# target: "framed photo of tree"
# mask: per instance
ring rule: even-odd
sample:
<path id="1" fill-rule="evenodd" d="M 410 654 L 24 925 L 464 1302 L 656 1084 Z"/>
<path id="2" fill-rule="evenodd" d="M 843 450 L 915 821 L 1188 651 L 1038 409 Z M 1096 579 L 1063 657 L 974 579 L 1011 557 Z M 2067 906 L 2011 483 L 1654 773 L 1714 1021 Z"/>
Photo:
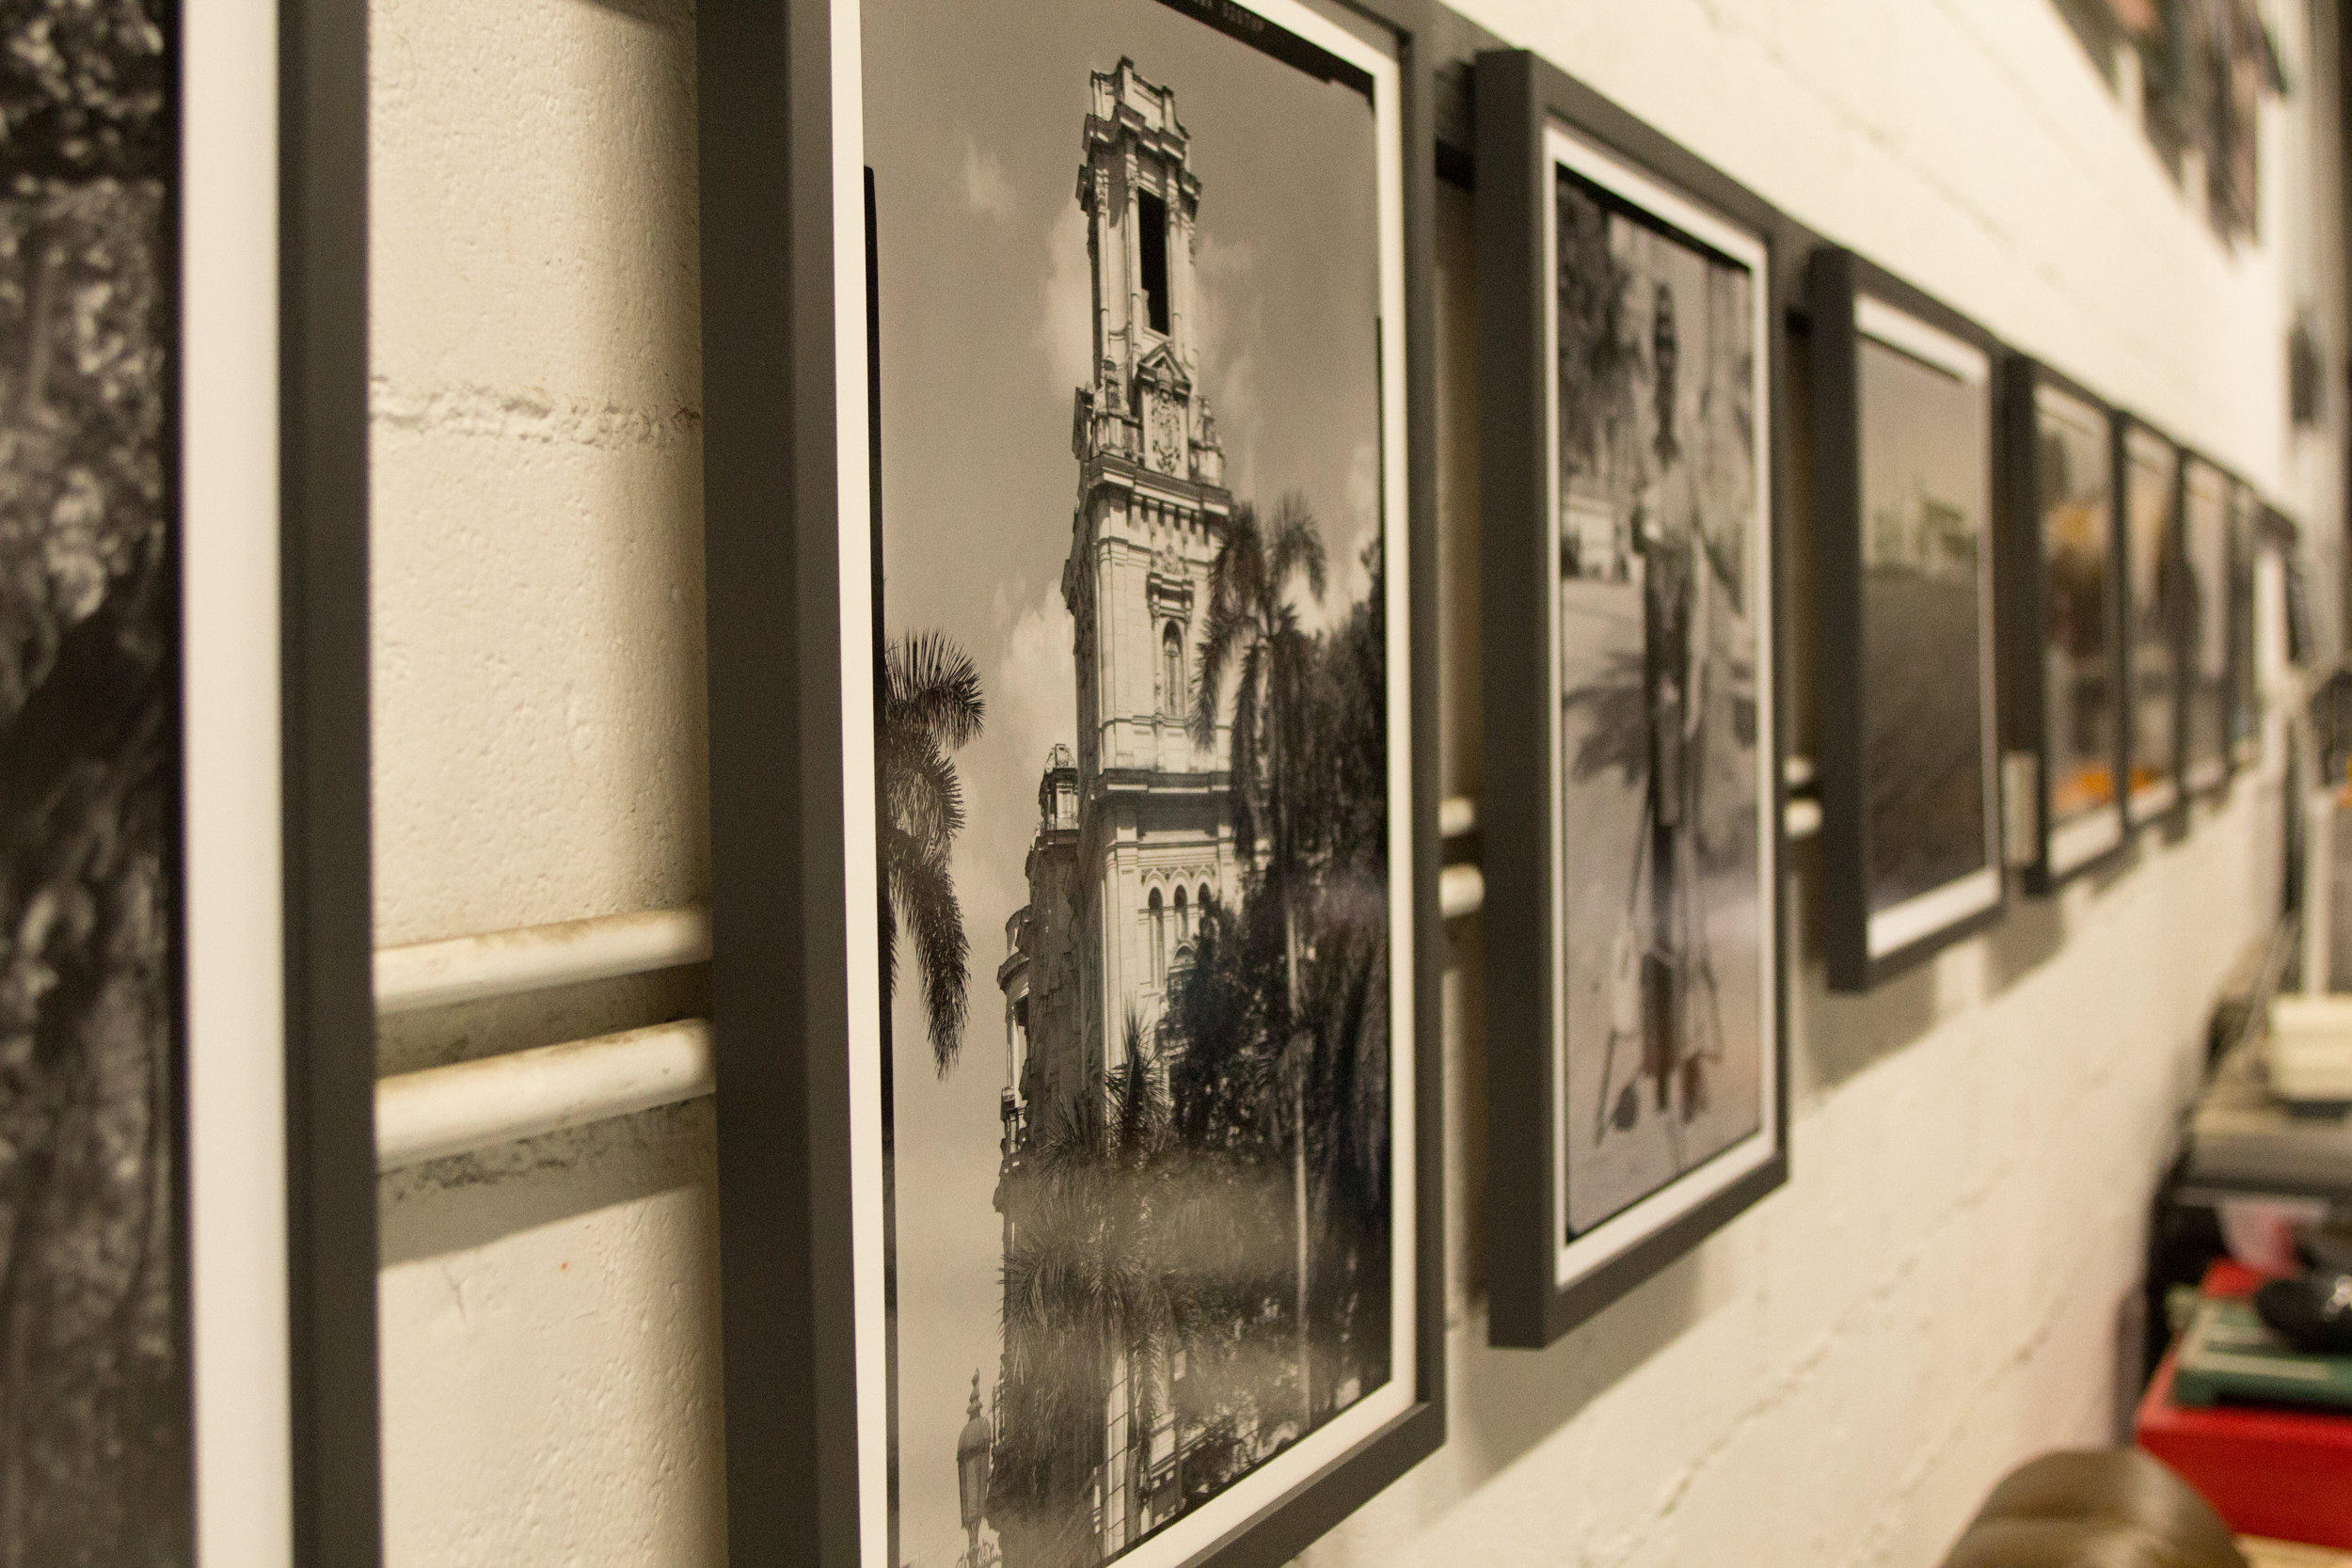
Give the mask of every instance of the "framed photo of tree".
<path id="1" fill-rule="evenodd" d="M 1849 252 L 1825 246 L 1815 254 L 1809 272 L 1820 686 L 1820 759 L 1827 970 L 1833 990 L 1865 990 L 1998 917 L 2005 900 L 1992 555 L 1995 340 L 1967 320 Z"/>
<path id="2" fill-rule="evenodd" d="M 2180 626 L 2185 688 L 2184 781 L 2191 796 L 2225 791 L 2233 767 L 2233 725 L 2235 584 L 2234 480 L 2202 456 L 2184 452 L 2180 531 L 2182 545 Z"/>
<path id="3" fill-rule="evenodd" d="M 2002 397 L 2004 506 L 1999 536 L 2002 699 L 2010 755 L 2025 757 L 2028 766 L 2009 777 L 2025 797 L 2009 804 L 2031 827 L 2021 869 L 2026 891 L 2040 896 L 2121 853 L 2126 843 L 2120 780 L 2122 775 L 2123 599 L 2115 417 L 2104 402 L 2046 366 L 2020 355 L 2008 360 Z"/>
<path id="4" fill-rule="evenodd" d="M 1545 1346 L 1695 1244 L 1787 1179 L 1780 886 L 1781 734 L 1777 703 L 1777 216 L 1736 183 L 1529 53 L 1490 52 L 1477 60 L 1486 784 L 1484 809 L 1489 1058 L 1487 1256 L 1491 1338 L 1500 1345 Z"/>
<path id="5" fill-rule="evenodd" d="M 1437 870 L 1428 208 L 1435 151 L 1422 7 L 1280 0 L 771 0 L 705 12 L 699 30 L 717 1033 L 730 1552 L 740 1562 L 1232 1565 L 1283 1562 L 1442 1440 Z"/>
<path id="6" fill-rule="evenodd" d="M 367 717 L 364 16 L 358 8 L 233 0 L 195 11 L 162 0 L 0 5 L 0 1563 L 99 1562 L 203 1568 L 379 1560 Z"/>
<path id="7" fill-rule="evenodd" d="M 2179 448 L 2152 427 L 2134 418 L 2125 421 L 2122 445 L 2127 634 L 2125 642 L 2127 705 L 2125 710 L 2127 823 L 2134 829 L 2176 819 L 2185 801 L 2181 784 L 2185 764 L 2185 577 L 2180 538 L 2183 463 Z"/>

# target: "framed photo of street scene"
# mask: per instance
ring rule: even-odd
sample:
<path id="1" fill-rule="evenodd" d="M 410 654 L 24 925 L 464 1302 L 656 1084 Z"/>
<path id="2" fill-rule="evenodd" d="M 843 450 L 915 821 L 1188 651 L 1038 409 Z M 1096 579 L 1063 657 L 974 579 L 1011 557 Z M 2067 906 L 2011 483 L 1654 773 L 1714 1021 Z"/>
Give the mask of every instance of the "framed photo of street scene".
<path id="1" fill-rule="evenodd" d="M 348 7 L 234 0 L 194 13 L 160 0 L 10 8 L 0 16 L 0 1563 L 117 1562 L 179 1568 L 379 1560 L 367 708 L 364 16 Z"/>
<path id="2" fill-rule="evenodd" d="M 730 1558 L 748 1563 L 1235 1567 L 1285 1562 L 1443 1440 L 1430 242 L 1434 142 L 1424 12 L 1413 0 L 775 0 L 706 12 L 699 31 L 715 941 Z"/>
<path id="3" fill-rule="evenodd" d="M 2191 796 L 2217 793 L 2227 788 L 2233 765 L 2233 724 L 2235 590 L 2234 495 L 2238 483 L 2203 456 L 2183 453 L 2181 520 L 2181 641 L 2185 685 L 2184 782 Z"/>
<path id="4" fill-rule="evenodd" d="M 1994 650 L 1992 517 L 1996 341 L 1972 323 L 1849 252 L 1828 246 L 1816 251 L 1809 273 L 1820 687 L 1820 786 L 1822 808 L 1825 958 L 1832 989 L 1862 991 L 1998 917 L 2005 896 Z"/>
<path id="5" fill-rule="evenodd" d="M 1777 705 L 1776 214 L 1735 182 L 1529 53 L 1494 51 L 1476 63 L 1486 790 L 1482 812 L 1486 895 L 1489 1168 L 1486 1235 L 1491 1338 L 1497 1344 L 1543 1347 L 1661 1268 L 1787 1180 L 1781 949 L 1781 730 Z"/>
<path id="6" fill-rule="evenodd" d="M 2180 449 L 2153 428 L 2135 419 L 2124 423 L 2122 444 L 2127 634 L 2124 646 L 2129 701 L 2125 710 L 2127 824 L 2133 829 L 2175 820 L 2185 801 L 2181 784 L 2185 756 L 2184 714 L 2185 681 L 2183 638 L 2185 584 L 2179 533 L 2183 466 Z"/>
<path id="7" fill-rule="evenodd" d="M 2002 698 L 2010 754 L 2026 757 L 2028 767 L 2010 779 L 2025 797 L 2008 802 L 2012 817 L 2023 810 L 2032 828 L 2025 853 L 2016 857 L 2026 891 L 2040 896 L 2121 853 L 2126 843 L 2119 780 L 2122 769 L 2123 614 L 2114 417 L 2105 403 L 2046 366 L 2019 355 L 2008 360 L 2002 397 L 2004 507 L 2000 532 L 1998 617 L 2001 627 Z"/>

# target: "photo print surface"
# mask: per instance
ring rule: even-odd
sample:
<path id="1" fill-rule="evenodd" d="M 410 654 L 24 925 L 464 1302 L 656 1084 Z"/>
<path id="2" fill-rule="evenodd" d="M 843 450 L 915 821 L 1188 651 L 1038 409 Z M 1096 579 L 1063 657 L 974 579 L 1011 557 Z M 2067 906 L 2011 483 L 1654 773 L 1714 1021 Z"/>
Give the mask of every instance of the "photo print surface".
<path id="1" fill-rule="evenodd" d="M 2230 768 L 2231 560 L 2230 480 L 2210 464 L 2193 457 L 2186 462 L 2183 486 L 2182 535 L 2184 574 L 2181 580 L 2183 641 L 2187 656 L 2186 747 L 2185 773 L 2188 788 L 2203 792 L 2225 782 Z"/>
<path id="2" fill-rule="evenodd" d="M 0 1563 L 185 1564 L 195 1556 L 182 1071 L 179 627 L 176 443 L 177 16 L 172 7 L 134 1 L 98 7 L 9 6 L 0 15 Z"/>
<path id="3" fill-rule="evenodd" d="M 1555 928 L 1560 1282 L 1565 1284 L 1752 1171 L 1774 1153 L 1772 857 L 1769 546 L 1763 507 L 1769 492 L 1762 242 L 1556 125 L 1549 128 L 1549 341 L 1556 386 L 1549 486 L 1559 582 L 1552 599 Z"/>
<path id="4" fill-rule="evenodd" d="M 1181 1564 L 1409 1407 L 1415 1384 L 1402 388 L 1402 162 L 1393 45 L 1293 0 L 1209 8 L 1151 0 L 865 0 L 860 29 L 876 348 L 875 768 L 882 934 L 887 1322 L 860 1349 L 889 1359 L 883 1411 L 861 1418 L 868 1566 Z"/>
<path id="5" fill-rule="evenodd" d="M 2121 694 L 2115 687 L 2120 636 L 2113 518 L 2113 451 L 2108 414 L 2061 388 L 2042 381 L 2034 388 L 2044 623 L 2042 630 L 2043 739 L 2050 873 L 2060 876 L 2117 844 L 2121 836 L 2117 773 L 2122 743 Z"/>
<path id="6" fill-rule="evenodd" d="M 2129 779 L 2127 802 L 2134 823 L 2146 822 L 2169 811 L 2178 800 L 2179 670 L 2176 631 L 2181 587 L 2174 532 L 2180 478 L 2178 450 L 2152 431 L 2135 425 L 2125 442 L 2125 533 L 2130 705 L 2127 715 Z"/>
<path id="7" fill-rule="evenodd" d="M 2002 890 L 1994 841 L 1987 523 L 1990 500 L 1990 364 L 1983 351 L 1867 295 L 1856 301 L 1861 523 L 1862 769 L 1868 952 L 1874 959 L 1998 903 Z"/>

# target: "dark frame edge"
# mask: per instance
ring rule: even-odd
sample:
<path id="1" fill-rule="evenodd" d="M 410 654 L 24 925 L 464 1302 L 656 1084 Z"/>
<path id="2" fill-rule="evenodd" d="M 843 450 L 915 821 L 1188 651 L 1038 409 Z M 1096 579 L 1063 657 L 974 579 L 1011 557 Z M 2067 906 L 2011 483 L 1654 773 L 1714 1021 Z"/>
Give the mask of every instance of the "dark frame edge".
<path id="1" fill-rule="evenodd" d="M 281 659 L 290 1377 L 294 1560 L 301 1564 L 371 1565 L 382 1560 L 378 1354 L 369 669 L 367 8 L 323 0 L 281 0 L 278 7 Z"/>
<path id="2" fill-rule="evenodd" d="M 1543 526 L 1547 451 L 1543 356 L 1526 349 L 1541 340 L 1543 119 L 1532 54 L 1495 50 L 1478 55 L 1475 94 L 1480 179 L 1475 190 L 1479 317 L 1481 570 L 1485 773 L 1481 843 L 1486 910 L 1514 910 L 1528 917 L 1484 921 L 1487 1080 L 1486 1263 L 1490 1343 L 1536 1347 L 1548 1342 L 1557 1200 L 1551 1163 L 1553 1083 L 1550 961 L 1552 917 L 1544 871 L 1552 853 L 1545 726 L 1540 706 L 1530 722 L 1526 692 L 1549 689 L 1547 616 L 1540 585 L 1548 579 L 1549 553 Z"/>
<path id="3" fill-rule="evenodd" d="M 852 1238 L 847 1022 L 843 725 L 839 604 L 830 8 L 823 0 L 767 0 L 704 9 L 697 27 L 704 378 L 704 449 L 712 844 L 713 970 L 728 1554 L 735 1561 L 855 1568 L 860 1547 Z"/>

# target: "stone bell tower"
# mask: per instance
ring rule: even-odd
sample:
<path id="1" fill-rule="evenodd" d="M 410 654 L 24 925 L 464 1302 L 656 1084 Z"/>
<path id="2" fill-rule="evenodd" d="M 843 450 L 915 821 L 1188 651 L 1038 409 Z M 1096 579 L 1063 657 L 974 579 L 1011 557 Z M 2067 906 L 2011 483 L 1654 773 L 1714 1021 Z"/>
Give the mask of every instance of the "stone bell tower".
<path id="1" fill-rule="evenodd" d="M 1029 902 L 1011 918 L 998 980 L 1006 1000 L 1008 1084 L 1002 1099 L 1004 1165 L 998 1195 L 1009 1257 L 1028 1216 L 1025 1172 L 1037 1131 L 1067 1125 L 1085 1096 L 1104 1094 L 1124 1061 L 1125 1025 L 1131 1015 L 1150 1038 L 1190 957 L 1204 905 L 1237 901 L 1243 882 L 1229 810 L 1230 695 L 1209 745 L 1196 746 L 1187 731 L 1208 615 L 1212 568 L 1235 500 L 1223 485 L 1223 452 L 1198 378 L 1200 306 L 1193 261 L 1200 188 L 1172 95 L 1124 60 L 1091 76 L 1075 198 L 1086 216 L 1092 280 L 1091 380 L 1075 390 L 1073 440 L 1079 474 L 1061 592 L 1073 622 L 1076 748 L 1052 747 L 1039 789 L 1039 820 L 1026 861 Z M 1106 1554 L 1133 1543 L 1181 1508 L 1176 1432 L 1164 1385 L 1151 1432 L 1134 1433 L 1128 1416 L 1146 1370 L 1115 1354 L 1104 1370 L 1109 1396 L 1100 1427 L 1073 1432 L 1056 1461 L 1086 1496 L 1097 1547 Z M 997 1521 L 1008 1561 L 1028 1550 L 1027 1521 Z"/>
<path id="2" fill-rule="evenodd" d="M 1238 888 L 1226 796 L 1227 717 L 1210 747 L 1196 747 L 1187 733 L 1220 528 L 1235 504 L 1223 484 L 1223 455 L 1207 401 L 1198 384 L 1200 304 L 1194 262 L 1201 182 L 1189 166 L 1189 142 L 1172 95 L 1125 61 L 1092 76 L 1075 196 L 1086 215 L 1093 287 L 1093 382 L 1075 392 L 1073 448 L 1080 466 L 1072 542 L 1061 586 L 1075 625 L 1078 784 L 1084 818 L 1077 846 L 1080 938 L 1098 961 L 1081 964 L 1096 984 L 1081 1004 L 1094 1062 L 1118 1067 L 1128 1012 L 1149 1028 L 1163 1011 L 1168 976 L 1187 959 L 1194 921 L 1203 895 L 1231 899 Z"/>

